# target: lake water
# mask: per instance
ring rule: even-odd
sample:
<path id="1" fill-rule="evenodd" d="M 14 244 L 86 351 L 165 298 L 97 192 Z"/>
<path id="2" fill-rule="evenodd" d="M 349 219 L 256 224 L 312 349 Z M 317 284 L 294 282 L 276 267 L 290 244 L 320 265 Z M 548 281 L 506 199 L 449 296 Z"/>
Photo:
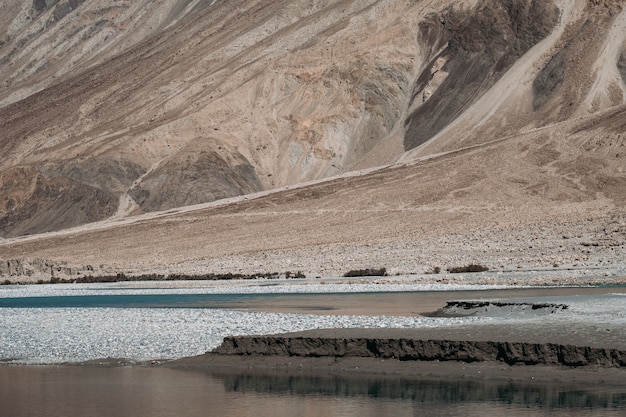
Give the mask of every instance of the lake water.
<path id="1" fill-rule="evenodd" d="M 94 416 L 344 416 L 547 416 L 626 416 L 626 386 L 607 389 L 601 386 L 584 388 L 553 385 L 490 384 L 467 381 L 445 382 L 396 379 L 291 376 L 144 367 L 44 366 L 0 365 L 0 416 Z M 429 327 L 452 326 L 476 320 L 511 320 L 507 317 L 445 319 L 418 316 L 417 312 L 432 311 L 448 299 L 492 297 L 532 297 L 550 294 L 550 290 L 500 290 L 489 292 L 404 291 L 395 293 L 313 294 L 280 294 L 263 292 L 271 289 L 257 288 L 250 293 L 222 293 L 214 288 L 168 289 L 129 288 L 115 284 L 87 286 L 41 286 L 0 288 L 0 360 L 9 363 L 51 364 L 109 357 L 122 357 L 137 360 L 172 358 L 203 353 L 218 344 L 224 336 L 235 334 L 261 334 L 329 327 Z M 556 290 L 572 307 L 559 317 L 550 317 L 556 325 L 583 318 L 603 327 L 624 328 L 626 304 L 625 288 L 612 289 Z M 530 317 L 523 322 L 532 327 L 546 322 L 546 318 Z M 321 292 L 323 286 L 310 288 Z"/>
<path id="2" fill-rule="evenodd" d="M 42 416 L 54 417 L 113 416 L 121 417 L 210 416 L 357 416 L 361 417 L 376 416 L 481 416 L 623 416 L 626 412 L 626 389 L 606 391 L 599 389 L 587 391 L 556 386 L 474 383 L 470 381 L 441 382 L 398 379 L 360 379 L 226 373 L 159 368 L 125 367 L 116 368 L 81 366 L 2 366 L 0 370 L 0 401 L 3 417 Z"/>

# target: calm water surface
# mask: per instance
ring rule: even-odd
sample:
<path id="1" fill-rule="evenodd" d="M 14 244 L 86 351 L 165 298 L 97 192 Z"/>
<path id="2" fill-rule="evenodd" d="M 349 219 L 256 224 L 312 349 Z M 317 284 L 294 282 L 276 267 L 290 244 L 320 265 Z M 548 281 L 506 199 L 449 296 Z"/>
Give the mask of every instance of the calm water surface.
<path id="1" fill-rule="evenodd" d="M 581 296 L 606 295 L 607 293 L 626 294 L 626 287 L 530 288 L 482 290 L 440 291 L 374 292 L 361 293 L 357 292 L 343 293 L 258 293 L 236 294 L 208 293 L 187 294 L 162 292 L 152 293 L 143 293 L 144 289 L 135 289 L 136 293 L 130 288 L 103 285 L 96 287 L 96 293 L 90 294 L 79 286 L 72 287 L 58 284 L 47 288 L 68 288 L 60 295 L 23 295 L 16 297 L 11 296 L 11 289 L 23 290 L 16 286 L 0 287 L 0 308 L 188 308 L 253 310 L 279 312 L 337 314 L 415 315 L 420 313 L 433 311 L 444 306 L 447 301 L 463 299 L 514 298 L 545 296 Z M 78 290 L 82 290 L 83 294 L 72 294 Z"/>
<path id="2" fill-rule="evenodd" d="M 463 416 L 626 416 L 626 381 L 623 388 L 577 387 L 477 383 L 472 381 L 441 382 L 394 379 L 315 378 L 301 376 L 240 374 L 209 371 L 138 367 L 42 366 L 0 366 L 0 417 L 43 416 L 57 417 L 144 416 L 325 416 L 444 416 L 448 417 Z M 100 346 L 109 339 L 116 341 L 117 333 L 89 321 L 74 340 L 61 340 L 70 333 L 56 321 L 49 323 L 23 323 L 24 312 L 38 311 L 45 315 L 72 310 L 67 320 L 95 312 L 112 320 L 116 317 L 112 310 L 123 312 L 130 308 L 138 308 L 132 315 L 138 327 L 129 327 L 129 323 L 112 323 L 114 328 L 142 330 L 154 325 L 160 338 L 164 337 L 165 323 L 154 323 L 144 316 L 167 308 L 182 309 L 252 309 L 267 311 L 349 314 L 410 315 L 439 308 L 448 298 L 513 297 L 546 295 L 552 291 L 561 296 L 569 290 L 542 289 L 482 292 L 433 292 L 360 294 L 117 294 L 115 290 L 104 294 L 69 295 L 34 297 L 0 297 L 0 314 L 16 314 L 6 322 L 16 334 L 2 343 L 28 342 L 26 346 L 41 342 L 36 349 L 50 350 L 58 342 L 65 346 L 72 343 Z M 191 335 L 206 334 L 212 324 L 192 318 L 180 321 L 178 325 L 193 323 Z M 593 295 L 602 289 L 575 289 L 570 296 Z M 594 317 L 601 312 L 594 305 L 587 313 Z M 34 338 L 38 332 L 47 332 L 42 340 Z M 184 332 L 177 326 L 175 334 L 179 339 Z M 610 290 L 624 294 L 624 288 Z M 171 342 L 189 343 L 175 338 Z"/>
<path id="3" fill-rule="evenodd" d="M 481 416 L 622 416 L 626 414 L 626 389 L 605 391 L 599 389 L 587 391 L 551 386 L 473 383 L 469 381 L 451 382 L 414 381 L 397 379 L 353 379 L 294 376 L 221 373 L 214 371 L 132 367 L 112 368 L 83 366 L 49 367 L 3 366 L 0 370 L 0 402 L 3 416 L 97 417 L 102 416 L 152 416 L 360 416 Z"/>

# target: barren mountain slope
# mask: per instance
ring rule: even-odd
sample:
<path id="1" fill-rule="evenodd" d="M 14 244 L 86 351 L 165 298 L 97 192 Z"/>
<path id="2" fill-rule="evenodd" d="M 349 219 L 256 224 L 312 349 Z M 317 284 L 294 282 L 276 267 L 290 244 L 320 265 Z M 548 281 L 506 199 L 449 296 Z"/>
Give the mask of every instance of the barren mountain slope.
<path id="1" fill-rule="evenodd" d="M 351 268 L 384 265 L 399 272 L 422 272 L 430 268 L 465 262 L 484 262 L 495 268 L 542 268 L 565 264 L 570 268 L 607 268 L 626 259 L 626 156 L 625 139 L 626 14 L 621 1 L 539 0 L 417 1 L 216 1 L 206 2 L 144 2 L 142 12 L 159 18 L 152 31 L 118 31 L 112 42 L 59 71 L 22 74 L 2 90 L 5 106 L 0 109 L 0 227 L 6 237 L 65 228 L 98 220 L 104 221 L 57 233 L 0 241 L 0 259 L 8 260 L 0 273 L 31 278 L 60 274 L 171 272 L 181 273 L 285 271 L 301 269 L 310 274 L 336 274 Z M 39 33 L 71 38 L 61 24 L 103 6 L 85 0 Z M 285 186 L 289 189 L 206 205 L 184 206 Z M 57 10 L 63 2 L 48 2 L 38 16 Z M 14 37 L 6 35 L 0 54 L 8 55 Z M 337 175 L 344 176 L 294 188 L 295 184 Z M 42 91 L 16 100 L 27 85 Z M 406 162 L 373 171 L 368 169 L 396 161 Z M 4 58 L 1 65 L 18 65 Z"/>
<path id="2" fill-rule="evenodd" d="M 31 188 L 4 207 L 2 230 L 11 235 L 57 229 L 55 218 L 70 206 L 79 225 L 82 217 L 106 217 L 115 213 L 121 200 L 129 212 L 136 205 L 148 211 L 202 202 L 335 174 L 368 150 L 397 123 L 403 111 L 420 48 L 415 39 L 418 22 L 429 7 L 428 3 L 363 1 L 301 1 L 231 1 L 199 2 L 194 9 L 174 2 L 144 2 L 139 16 L 164 16 L 178 9 L 181 18 L 161 19 L 159 32 L 134 34 L 136 29 L 122 17 L 130 19 L 135 8 L 118 2 L 84 2 L 58 20 L 48 16 L 60 3 L 36 16 L 33 25 L 44 18 L 46 29 L 33 35 L 36 40 L 46 36 L 64 39 L 59 45 L 38 41 L 51 49 L 25 67 L 42 67 L 58 48 L 61 59 L 74 60 L 72 49 L 63 49 L 65 43 L 95 43 L 91 33 L 102 26 L 114 26 L 110 48 L 100 47 L 68 69 L 62 68 L 51 75 L 35 71 L 6 81 L 6 106 L 0 110 L 3 176 L 14 176 L 16 167 L 31 166 L 35 184 L 55 179 L 60 187 L 47 187 L 46 200 L 39 202 L 39 188 Z M 63 190 L 83 187 L 99 207 L 69 204 Z M 11 59 L 24 41 L 17 41 L 3 46 L 9 70 L 18 65 Z M 14 102 L 28 84 L 47 85 L 46 89 Z M 92 28 L 86 33 L 75 33 L 83 24 Z M 112 6 L 120 10 L 110 17 Z M 94 198 L 102 192 L 106 198 Z"/>
<path id="3" fill-rule="evenodd" d="M 485 142 L 538 129 L 552 129 L 561 130 L 572 121 L 623 105 L 625 95 L 624 58 L 626 54 L 626 17 L 622 1 L 564 1 L 558 1 L 560 20 L 554 30 L 524 56 L 512 63 L 509 71 L 505 74 L 485 93 L 471 103 L 460 116 L 444 127 L 434 139 L 406 155 L 406 159 Z"/>
<path id="4" fill-rule="evenodd" d="M 191 207 L 112 222 L 98 223 L 65 232 L 7 240 L 0 247 L 0 257 L 9 260 L 3 274 L 14 281 L 78 277 L 96 274 L 169 274 L 304 272 L 308 276 L 331 276 L 366 267 L 386 267 L 391 273 L 419 273 L 474 263 L 484 264 L 495 270 L 562 269 L 573 277 L 583 273 L 585 283 L 601 277 L 602 282 L 622 282 L 626 274 L 626 227 L 624 158 L 615 158 L 616 142 L 596 140 L 616 124 L 623 124 L 624 114 L 622 110 L 606 116 L 601 127 L 582 123 L 564 135 L 537 132 L 362 175 L 346 177 L 223 204 Z M 594 155 L 581 157 L 581 150 Z"/>
<path id="5" fill-rule="evenodd" d="M 320 178 L 358 168 L 383 165 L 401 157 L 404 151 L 428 140 L 474 104 L 529 50 L 561 24 L 558 8 L 551 2 L 525 0 L 448 2 L 388 0 L 320 1 L 146 1 L 129 3 L 110 1 L 51 1 L 27 3 L 10 2 L 3 20 L 6 34 L 1 48 L 4 86 L 0 92 L 4 105 L 0 110 L 1 182 L 28 174 L 30 186 L 13 191 L 0 206 L 0 229 L 8 236 L 52 230 L 112 216 L 184 206 Z M 583 13 L 595 13 L 601 4 Z"/>

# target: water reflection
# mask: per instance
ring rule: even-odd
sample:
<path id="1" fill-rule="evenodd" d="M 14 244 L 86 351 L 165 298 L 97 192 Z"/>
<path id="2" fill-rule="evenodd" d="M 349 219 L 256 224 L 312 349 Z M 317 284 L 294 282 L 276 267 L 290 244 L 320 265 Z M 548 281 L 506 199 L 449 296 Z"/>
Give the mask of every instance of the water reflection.
<path id="1" fill-rule="evenodd" d="M 0 366 L 0 401 L 3 416 L 120 416 L 244 416 L 357 416 L 362 417 L 386 415 L 403 416 L 431 415 L 491 417 L 504 415 L 512 416 L 573 415 L 606 416 L 623 415 L 626 410 L 626 387 L 610 391 L 570 389 L 555 385 L 546 386 L 482 383 L 467 381 L 419 381 L 406 379 L 317 377 L 276 374 L 261 374 L 137 367 L 105 368 L 84 366 L 54 367 Z"/>
<path id="2" fill-rule="evenodd" d="M 626 391 L 596 391 L 566 388 L 558 385 L 525 385 L 517 383 L 487 383 L 467 381 L 417 381 L 401 379 L 363 379 L 339 377 L 330 378 L 276 375 L 250 375 L 217 374 L 213 373 L 214 377 L 221 379 L 227 391 L 244 393 L 249 392 L 283 395 L 320 395 L 342 397 L 366 397 L 372 399 L 377 399 L 407 401 L 419 403 L 497 403 L 530 407 L 574 409 L 588 408 L 599 409 L 626 409 Z"/>

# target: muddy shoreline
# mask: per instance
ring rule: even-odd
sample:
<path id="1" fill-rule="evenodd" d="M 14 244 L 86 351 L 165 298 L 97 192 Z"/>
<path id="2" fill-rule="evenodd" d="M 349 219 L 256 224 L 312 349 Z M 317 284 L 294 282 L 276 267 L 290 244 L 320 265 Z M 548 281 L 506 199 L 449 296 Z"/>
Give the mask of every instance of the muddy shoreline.
<path id="1" fill-rule="evenodd" d="M 339 378 L 438 381 L 453 381 L 466 380 L 474 382 L 495 383 L 526 383 L 548 385 L 573 386 L 586 390 L 617 388 L 623 388 L 626 377 L 626 369 L 622 368 L 593 365 L 580 367 L 545 365 L 527 365 L 519 364 L 511 365 L 497 361 L 470 362 L 454 361 L 402 361 L 398 359 L 351 357 L 299 357 L 277 356 L 227 355 L 213 353 L 161 363 L 147 363 L 143 366 L 156 367 L 164 367 L 182 370 L 204 372 L 217 375 L 233 375 L 297 377 Z"/>
<path id="2" fill-rule="evenodd" d="M 476 382 L 496 382 L 571 385 L 587 389 L 615 387 L 622 387 L 626 378 L 626 351 L 620 350 L 567 345 L 511 342 L 484 342 L 441 340 L 391 339 L 318 338 L 320 330 L 287 335 L 226 338 L 221 346 L 203 355 L 165 362 L 146 365 L 208 372 L 212 374 L 233 374 L 271 376 L 295 376 L 427 380 L 440 381 L 470 380 Z M 312 337 L 302 337 L 302 333 L 309 333 Z"/>
<path id="3" fill-rule="evenodd" d="M 510 365 L 500 362 L 481 362 L 401 361 L 397 359 L 360 358 L 300 357 L 296 358 L 276 356 L 239 356 L 211 354 L 145 366 L 153 366 L 206 372 L 212 374 L 230 374 L 272 376 L 296 376 L 392 379 L 403 379 L 433 381 L 469 380 L 479 382 L 521 382 L 537 384 L 553 384 L 578 386 L 585 389 L 590 389 L 608 387 L 623 388 L 626 375 L 624 368 L 609 368 L 596 366 L 576 367 L 537 365 Z"/>
<path id="4" fill-rule="evenodd" d="M 227 355 L 261 356 L 312 357 L 357 357 L 381 359 L 397 359 L 401 361 L 451 361 L 471 363 L 476 362 L 501 362 L 511 365 L 538 365 L 581 367 L 588 366 L 613 367 L 626 367 L 626 351 L 618 349 L 596 348 L 588 346 L 579 346 L 566 344 L 459 340 L 443 340 L 404 338 L 329 338 L 281 335 L 277 336 L 259 336 L 227 337 L 212 353 Z"/>
<path id="5" fill-rule="evenodd" d="M 619 330 L 604 329 L 605 334 L 599 336 L 597 327 L 575 321 L 560 329 L 539 324 L 514 321 L 495 324 L 472 324 L 464 326 L 411 329 L 388 328 L 370 329 L 322 329 L 272 335 L 226 337 L 221 345 L 206 354 L 164 363 L 159 365 L 184 369 L 203 369 L 209 372 L 327 376 L 339 376 L 439 380 L 471 379 L 477 381 L 495 381 L 570 384 L 585 386 L 622 386 L 626 380 L 626 339 Z"/>

